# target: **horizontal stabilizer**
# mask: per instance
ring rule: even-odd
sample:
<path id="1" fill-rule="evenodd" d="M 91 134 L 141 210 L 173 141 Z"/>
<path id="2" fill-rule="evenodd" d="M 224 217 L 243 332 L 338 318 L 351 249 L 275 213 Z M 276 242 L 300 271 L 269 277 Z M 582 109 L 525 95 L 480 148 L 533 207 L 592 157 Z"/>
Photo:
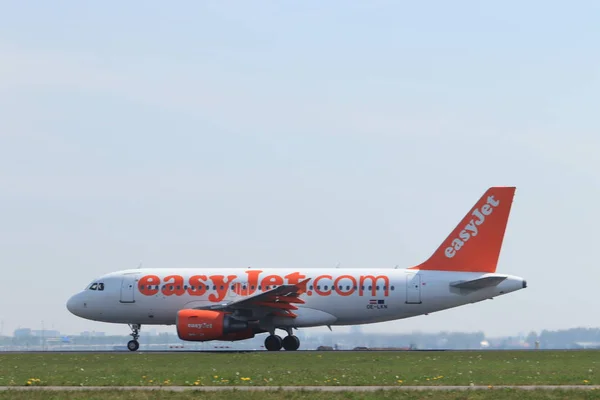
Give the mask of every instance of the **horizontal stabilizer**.
<path id="1" fill-rule="evenodd" d="M 465 289 L 476 290 L 494 286 L 498 285 L 500 283 L 506 279 L 506 277 L 500 276 L 489 276 L 487 277 L 480 278 L 468 281 L 462 281 L 451 283 L 450 286 L 461 289 Z"/>

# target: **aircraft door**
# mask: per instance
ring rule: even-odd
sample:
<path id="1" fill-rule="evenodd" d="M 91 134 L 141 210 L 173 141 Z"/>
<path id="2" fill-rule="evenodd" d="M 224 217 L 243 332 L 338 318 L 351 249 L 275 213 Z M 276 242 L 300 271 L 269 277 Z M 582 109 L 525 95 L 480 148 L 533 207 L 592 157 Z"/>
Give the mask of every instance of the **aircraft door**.
<path id="1" fill-rule="evenodd" d="M 120 298 L 120 303 L 135 303 L 135 295 L 134 297 L 136 283 L 137 279 L 136 278 L 137 274 L 128 274 L 123 276 L 121 285 Z"/>
<path id="2" fill-rule="evenodd" d="M 421 277 L 419 274 L 409 273 L 406 277 L 406 304 L 422 304 L 421 297 Z"/>

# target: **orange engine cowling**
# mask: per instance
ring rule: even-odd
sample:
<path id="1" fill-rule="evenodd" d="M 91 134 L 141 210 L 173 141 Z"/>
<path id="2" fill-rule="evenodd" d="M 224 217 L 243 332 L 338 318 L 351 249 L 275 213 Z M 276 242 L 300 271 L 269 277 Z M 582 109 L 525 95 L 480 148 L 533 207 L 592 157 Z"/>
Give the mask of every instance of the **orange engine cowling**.
<path id="1" fill-rule="evenodd" d="M 232 341 L 248 339 L 254 337 L 254 333 L 246 321 L 236 320 L 229 315 L 223 312 L 207 310 L 184 309 L 179 311 L 177 315 L 176 325 L 178 337 L 183 340 L 190 341 L 208 341 L 215 340 Z"/>

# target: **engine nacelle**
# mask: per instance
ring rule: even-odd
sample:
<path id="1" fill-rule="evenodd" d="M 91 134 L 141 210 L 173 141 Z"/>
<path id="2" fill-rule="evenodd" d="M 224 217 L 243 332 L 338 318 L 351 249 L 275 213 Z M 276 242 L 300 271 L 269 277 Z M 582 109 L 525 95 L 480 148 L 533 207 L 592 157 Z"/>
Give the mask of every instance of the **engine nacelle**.
<path id="1" fill-rule="evenodd" d="M 178 337 L 182 340 L 191 341 L 209 341 L 213 340 L 234 341 L 248 339 L 254 337 L 253 329 L 249 327 L 247 322 L 234 319 L 230 315 L 223 312 L 207 310 L 184 309 L 178 312 L 176 321 L 176 325 Z"/>

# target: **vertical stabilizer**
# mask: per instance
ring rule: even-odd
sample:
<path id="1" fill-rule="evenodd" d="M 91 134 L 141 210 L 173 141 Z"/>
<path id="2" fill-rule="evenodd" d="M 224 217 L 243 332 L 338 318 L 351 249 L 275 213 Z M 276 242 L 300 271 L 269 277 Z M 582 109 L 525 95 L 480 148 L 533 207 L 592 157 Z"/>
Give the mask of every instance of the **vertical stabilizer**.
<path id="1" fill-rule="evenodd" d="M 491 273 L 495 272 L 516 188 L 512 187 L 491 187 L 484 194 L 441 245 L 427 261 L 410 269 L 472 272 L 486 272 Z"/>

